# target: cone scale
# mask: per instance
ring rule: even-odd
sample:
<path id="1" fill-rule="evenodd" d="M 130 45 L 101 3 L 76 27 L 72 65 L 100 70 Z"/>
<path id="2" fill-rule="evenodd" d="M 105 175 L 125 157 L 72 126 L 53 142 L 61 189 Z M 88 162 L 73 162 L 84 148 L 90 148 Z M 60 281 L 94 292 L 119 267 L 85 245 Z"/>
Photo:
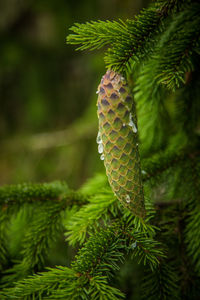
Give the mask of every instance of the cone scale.
<path id="1" fill-rule="evenodd" d="M 113 191 L 116 196 L 123 205 L 129 209 L 136 215 L 143 218 L 145 215 L 143 189 L 141 175 L 140 160 L 138 148 L 138 139 L 136 114 L 134 101 L 130 94 L 129 88 L 125 79 L 119 74 L 113 71 L 108 70 L 102 79 L 97 91 L 98 95 L 97 106 L 97 113 L 99 121 L 99 130 L 97 138 L 98 150 L 104 163 L 108 180 Z"/>

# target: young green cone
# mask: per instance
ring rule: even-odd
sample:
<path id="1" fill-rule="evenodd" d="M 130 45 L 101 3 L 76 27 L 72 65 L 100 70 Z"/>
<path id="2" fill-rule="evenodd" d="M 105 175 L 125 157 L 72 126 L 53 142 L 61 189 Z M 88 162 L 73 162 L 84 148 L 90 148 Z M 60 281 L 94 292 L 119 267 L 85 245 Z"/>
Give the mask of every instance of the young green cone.
<path id="1" fill-rule="evenodd" d="M 97 112 L 99 120 L 99 132 L 97 137 L 98 149 L 105 166 L 109 182 L 114 193 L 121 202 L 136 215 L 141 217 L 145 216 L 143 189 L 141 178 L 140 158 L 139 156 L 138 145 L 137 122 L 134 102 L 130 94 L 127 83 L 121 75 L 113 71 L 108 70 L 102 79 L 97 91 L 98 95 L 98 99 L 97 104 L 98 108 Z"/>

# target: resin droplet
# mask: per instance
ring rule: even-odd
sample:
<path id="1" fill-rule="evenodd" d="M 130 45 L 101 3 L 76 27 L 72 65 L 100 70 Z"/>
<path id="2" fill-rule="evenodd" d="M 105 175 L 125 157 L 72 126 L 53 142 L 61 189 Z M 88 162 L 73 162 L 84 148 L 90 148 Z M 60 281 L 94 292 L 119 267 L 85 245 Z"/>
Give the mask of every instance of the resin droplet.
<path id="1" fill-rule="evenodd" d="M 103 144 L 101 143 L 99 143 L 98 147 L 98 151 L 100 154 L 103 153 Z"/>
<path id="2" fill-rule="evenodd" d="M 136 241 L 132 244 L 131 244 L 130 248 L 131 246 L 131 249 L 133 249 L 137 247 L 137 242 Z"/>
<path id="3" fill-rule="evenodd" d="M 104 155 L 103 153 L 100 157 L 101 160 L 104 160 Z"/>
<path id="4" fill-rule="evenodd" d="M 98 132 L 97 136 L 96 141 L 98 144 L 102 143 L 100 132 Z"/>
<path id="5" fill-rule="evenodd" d="M 137 129 L 134 123 L 133 124 L 132 129 L 134 133 L 137 133 Z"/>
<path id="6" fill-rule="evenodd" d="M 131 126 L 134 133 L 137 133 L 137 129 L 134 123 L 132 118 L 132 114 L 130 112 L 129 117 L 129 124 L 127 125 Z"/>
<path id="7" fill-rule="evenodd" d="M 130 203 L 130 196 L 127 194 L 125 198 L 127 203 Z"/>

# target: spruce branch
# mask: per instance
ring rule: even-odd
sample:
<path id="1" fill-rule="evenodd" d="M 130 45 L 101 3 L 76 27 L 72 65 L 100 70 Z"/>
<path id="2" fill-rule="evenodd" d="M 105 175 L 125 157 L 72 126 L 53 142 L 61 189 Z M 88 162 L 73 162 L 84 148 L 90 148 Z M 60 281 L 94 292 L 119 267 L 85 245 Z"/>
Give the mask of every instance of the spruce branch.
<path id="1" fill-rule="evenodd" d="M 187 195 L 189 196 L 188 202 L 189 206 L 188 209 L 189 211 L 186 219 L 185 236 L 185 242 L 187 246 L 187 252 L 192 261 L 195 270 L 199 277 L 200 275 L 200 203 L 199 199 L 200 191 L 200 180 L 199 176 L 200 172 L 200 161 L 199 156 L 194 158 L 193 159 L 190 165 L 191 174 L 187 174 L 190 175 L 191 181 L 189 184 L 190 189 L 191 193 Z"/>
<path id="2" fill-rule="evenodd" d="M 197 130 L 199 121 L 200 109 L 199 85 L 200 75 L 198 66 L 195 72 L 190 73 L 190 81 L 181 89 L 176 92 L 175 107 L 175 120 L 179 129 L 179 131 L 184 133 L 187 138 L 186 142 L 191 144 L 191 139 L 194 146 L 194 148 L 196 143 L 198 143 L 197 136 Z"/>
<path id="3" fill-rule="evenodd" d="M 56 291 L 52 294 L 52 298 L 58 296 L 63 295 L 63 299 L 67 294 L 74 299 L 79 299 L 78 297 L 85 299 L 92 299 L 92 294 L 94 297 L 94 299 L 106 299 L 107 294 L 108 292 L 108 299 L 120 299 L 125 296 L 117 289 L 110 286 L 108 282 L 107 276 L 119 269 L 119 265 L 124 261 L 124 256 L 125 246 L 121 237 L 120 229 L 115 226 L 111 226 L 106 228 L 101 228 L 99 232 L 90 236 L 90 237 L 83 247 L 79 250 L 77 256 L 76 254 L 75 260 L 71 265 L 73 270 L 75 270 L 77 278 L 75 282 L 74 281 L 75 288 L 70 288 L 63 286 L 61 290 Z"/>
<path id="4" fill-rule="evenodd" d="M 96 274 L 98 275 L 89 278 L 89 287 L 87 288 L 83 286 L 88 284 L 88 279 L 83 276 L 80 277 L 74 281 L 66 287 L 63 287 L 63 289 L 58 289 L 57 291 L 53 291 L 51 296 L 47 299 L 61 299 L 65 300 L 66 299 L 66 295 L 69 295 L 70 299 L 75 299 L 77 300 L 81 298 L 87 300 L 91 299 L 98 300 L 100 299 L 105 300 L 115 300 L 124 299 L 125 295 L 118 289 L 109 285 L 107 277 L 100 274 Z"/>
<path id="5" fill-rule="evenodd" d="M 59 267 L 59 269 L 52 269 L 48 272 L 45 272 L 39 275 L 33 276 L 17 283 L 16 287 L 4 290 L 1 294 L 11 298 L 14 294 L 15 298 L 21 299 L 25 296 L 33 297 L 40 294 L 41 299 L 45 299 L 47 292 L 49 293 L 49 298 L 65 298 L 69 297 L 72 299 L 91 299 L 91 294 L 95 294 L 96 300 L 104 291 L 108 291 L 109 299 L 117 299 L 116 295 L 124 296 L 121 292 L 115 288 L 109 287 L 107 280 L 104 274 L 107 274 L 119 268 L 118 264 L 122 262 L 123 258 L 124 247 L 117 230 L 118 229 L 110 228 L 104 229 L 95 235 L 90 237 L 90 238 L 83 248 L 77 254 L 76 259 L 72 265 L 72 270 L 66 267 Z"/>
<path id="6" fill-rule="evenodd" d="M 149 51 L 153 46 L 156 41 L 155 36 L 153 39 L 153 35 L 155 35 L 162 31 L 162 26 L 158 26 L 161 20 L 161 16 L 155 8 L 152 7 L 142 11 L 139 15 L 135 17 L 135 20 L 127 20 L 127 23 L 129 35 L 127 38 L 125 43 L 115 41 L 111 48 L 108 49 L 105 55 L 105 61 L 107 68 L 112 69 L 119 72 L 123 72 L 132 64 L 140 61 L 145 58 Z"/>
<path id="7" fill-rule="evenodd" d="M 181 11 L 181 10 L 186 4 L 190 4 L 192 2 L 196 2 L 192 0 L 156 0 L 155 2 L 155 6 L 161 11 L 162 15 L 168 14 L 167 15 L 177 12 Z"/>
<path id="8" fill-rule="evenodd" d="M 136 220 L 131 220 L 126 218 L 126 216 L 123 216 L 119 221 L 117 218 L 112 222 L 112 226 L 108 226 L 106 229 L 102 228 L 100 230 L 97 234 L 97 232 L 90 236 L 88 241 L 82 249 L 78 252 L 78 258 L 80 257 L 80 261 L 77 259 L 74 266 L 78 263 L 85 268 L 85 266 L 94 265 L 94 260 L 97 259 L 95 255 L 96 249 L 101 249 L 101 244 L 106 242 L 103 237 L 107 231 L 111 235 L 110 240 L 117 238 L 117 242 L 121 245 L 123 249 L 127 250 L 135 256 L 139 256 L 139 262 L 148 263 L 152 269 L 156 267 L 159 263 L 159 259 L 165 256 L 163 252 L 161 244 L 159 242 L 155 241 L 153 237 L 155 234 L 156 227 L 152 225 L 152 229 L 150 223 L 145 225 L 143 219 L 136 217 L 133 218 Z M 92 252 L 94 255 L 92 262 L 89 258 Z M 143 225 L 138 225 L 139 221 L 143 223 Z M 133 248 L 133 243 L 137 242 L 135 246 Z M 101 239 L 98 242 L 97 236 Z M 85 257 L 85 261 L 83 261 L 83 257 Z M 124 245 L 129 245 L 128 248 Z M 103 257 L 106 257 L 105 253 Z M 113 266 L 115 265 L 113 261 Z M 99 255 L 96 256 L 99 257 Z"/>
<path id="9" fill-rule="evenodd" d="M 165 253 L 164 255 L 162 248 L 161 250 L 161 243 L 157 241 L 156 241 L 152 238 L 147 238 L 144 234 L 136 233 L 134 235 L 135 242 L 131 246 L 136 248 L 134 252 L 133 250 L 132 257 L 137 257 L 137 260 L 138 264 L 143 263 L 144 266 L 149 265 L 152 271 L 158 267 L 161 258 L 165 257 Z"/>
<path id="10" fill-rule="evenodd" d="M 2 282 L 3 285 L 9 285 L 14 281 L 23 278 L 29 274 L 39 270 L 44 266 L 49 250 L 53 245 L 63 230 L 62 216 L 62 212 L 74 205 L 81 205 L 85 203 L 88 197 L 78 192 L 71 191 L 65 183 L 55 182 L 54 183 L 34 184 L 26 184 L 1 187 L 0 196 L 2 203 L 7 203 L 2 206 L 4 208 L 1 214 L 0 231 L 2 244 L 1 243 L 0 254 L 2 257 L 2 262 L 5 261 L 5 250 L 6 244 L 4 227 L 6 226 L 6 220 L 8 221 L 11 216 L 18 208 L 20 203 L 28 205 L 33 214 L 33 218 L 30 223 L 23 240 L 22 241 L 22 250 L 21 255 L 23 258 L 21 262 L 17 263 L 11 268 L 6 271 L 7 275 L 3 277 Z M 36 206 L 37 201 L 41 201 L 40 206 Z"/>
<path id="11" fill-rule="evenodd" d="M 147 154 L 160 150 L 168 142 L 166 140 L 168 136 L 163 133 L 171 127 L 171 120 L 168 111 L 167 111 L 165 102 L 168 100 L 169 95 L 162 85 L 158 85 L 155 77 L 155 73 L 157 69 L 158 65 L 158 61 L 154 56 L 150 56 L 148 60 L 140 66 L 140 68 L 137 75 L 136 73 L 136 80 L 133 92 L 136 103 L 138 119 L 138 125 L 140 134 L 140 138 L 142 147 L 142 153 Z"/>
<path id="12" fill-rule="evenodd" d="M 52 247 L 63 230 L 62 221 L 62 217 L 61 212 L 66 209 L 66 201 L 62 201 L 59 203 L 46 203 L 38 207 L 34 207 L 34 216 L 32 222 L 31 222 L 23 240 L 22 241 L 22 249 L 21 254 L 22 258 L 23 258 L 21 262 L 17 263 L 10 269 L 6 270 L 7 275 L 3 277 L 2 282 L 4 286 L 9 285 L 13 282 L 17 280 L 21 279 L 34 272 L 42 269 L 48 256 L 49 250 Z"/>
<path id="13" fill-rule="evenodd" d="M 91 235 L 91 236 L 86 243 L 83 248 L 81 248 L 75 258 L 76 259 L 72 264 L 72 268 L 81 274 L 95 275 L 97 273 L 103 273 L 108 274 L 119 269 L 119 265 L 118 264 L 123 262 L 124 258 L 125 245 L 124 245 L 121 231 L 119 227 L 114 225 L 106 228 L 101 228 L 100 231 L 95 234 Z"/>
<path id="14" fill-rule="evenodd" d="M 16 214 L 16 209 L 12 207 L 8 207 L 8 205 L 6 204 L 1 204 L 0 202 L 0 271 L 4 269 L 5 265 L 8 263 L 9 259 L 9 254 L 7 240 L 7 231 L 9 226 L 9 222 L 11 217 L 15 212 Z"/>
<path id="15" fill-rule="evenodd" d="M 0 187 L 0 203 L 4 203 L 8 205 L 13 204 L 15 204 L 32 203 L 36 201 L 59 200 L 60 196 L 65 193 L 69 191 L 69 189 L 67 185 L 58 181 L 55 181 L 57 182 L 38 184 L 27 183 L 22 184 L 12 185 L 7 185 Z"/>
<path id="16" fill-rule="evenodd" d="M 27 203 L 34 203 L 37 201 L 45 202 L 49 201 L 53 201 L 58 202 L 63 200 L 68 201 L 68 205 L 71 206 L 72 204 L 85 203 L 88 199 L 80 193 L 72 191 L 68 188 L 67 184 L 63 182 L 56 181 L 51 183 L 26 183 L 14 185 L 7 185 L 0 187 L 0 204 L 4 204 L 5 208 L 6 206 L 21 205 Z"/>
<path id="17" fill-rule="evenodd" d="M 184 11 L 179 14 L 174 19 L 166 34 L 168 37 L 163 44 L 158 53 L 158 61 L 159 65 L 156 77 L 158 84 L 161 83 L 166 85 L 170 90 L 175 90 L 181 86 L 181 85 L 186 83 L 186 78 L 185 74 L 194 70 L 193 55 L 194 57 L 195 52 L 198 52 L 200 47 L 200 5 L 197 3 L 186 7 Z"/>
<path id="18" fill-rule="evenodd" d="M 132 21 L 129 20 L 125 22 L 121 20 L 117 21 L 96 21 L 88 22 L 85 24 L 77 24 L 69 29 L 75 33 L 71 34 L 67 37 L 67 42 L 71 44 L 83 44 L 76 49 L 81 50 L 89 49 L 93 50 L 102 47 L 106 45 L 112 45 L 112 48 L 109 48 L 105 57 L 105 60 L 107 67 L 117 71 L 123 70 L 127 63 L 129 62 L 130 58 L 136 58 L 143 57 L 146 52 L 144 48 L 144 41 L 146 42 L 150 38 L 152 31 L 154 31 L 157 26 L 160 19 L 160 16 L 156 9 L 151 8 L 148 10 L 143 10 L 136 20 Z"/>
<path id="19" fill-rule="evenodd" d="M 6 228 L 8 219 L 7 212 L 6 213 L 4 212 L 2 213 L 1 211 L 0 216 L 0 272 L 3 268 L 3 264 L 4 266 L 7 262 L 7 255 L 8 251 L 6 245 Z M 4 210 L 4 207 L 0 207 L 1 210 Z"/>
<path id="20" fill-rule="evenodd" d="M 123 73 L 131 63 L 141 60 L 148 54 L 150 49 L 152 48 L 156 41 L 156 35 L 163 30 L 162 26 L 163 26 L 162 20 L 166 18 L 170 14 L 174 13 L 182 7 L 185 2 L 184 0 L 178 2 L 174 0 L 167 3 L 162 1 L 157 1 L 155 5 L 141 11 L 139 15 L 133 20 L 121 21 L 123 20 L 115 21 L 93 21 L 82 24 L 77 23 L 69 29 L 75 33 L 68 35 L 67 39 L 67 43 L 77 45 L 81 45 L 76 49 L 79 50 L 92 49 L 90 50 L 98 49 L 106 45 L 111 46 L 106 53 L 105 57 L 106 67 Z"/>
<path id="21" fill-rule="evenodd" d="M 51 291 L 58 288 L 59 284 L 62 285 L 62 282 L 68 279 L 72 279 L 76 276 L 74 271 L 67 267 L 60 266 L 55 268 L 47 268 L 48 272 L 43 272 L 38 275 L 30 276 L 27 278 L 16 283 L 15 287 L 7 289 L 6 288 L 0 292 L 0 296 L 4 299 L 14 299 L 12 298 L 21 299 L 44 299 L 45 296 L 50 295 Z"/>
<path id="22" fill-rule="evenodd" d="M 130 214 L 128 219 L 127 216 L 123 216 L 122 220 L 125 224 L 122 228 L 122 232 L 125 239 L 127 239 L 125 243 L 128 243 L 131 257 L 137 257 L 138 264 L 143 263 L 143 265 L 147 265 L 153 270 L 157 268 L 161 260 L 166 256 L 164 246 L 153 238 L 156 236 L 156 231 L 160 231 L 156 226 L 149 223 L 150 220 L 153 216 L 152 212 L 148 212 L 149 218 L 150 219 L 145 222 L 137 217 L 132 218 Z"/>
<path id="23" fill-rule="evenodd" d="M 143 282 L 141 290 L 142 292 L 142 299 L 147 300 L 145 299 L 152 300 L 156 299 L 161 300 L 180 299 L 180 297 L 179 278 L 177 270 L 173 267 L 167 262 L 162 262 L 157 269 L 156 269 L 152 272 L 150 269 L 145 271 L 147 272 L 146 273 L 143 279 Z"/>
<path id="24" fill-rule="evenodd" d="M 90 235 L 92 233 L 103 223 L 105 224 L 108 219 L 109 214 L 114 217 L 117 215 L 117 202 L 110 188 L 102 188 L 101 194 L 97 194 L 91 197 L 88 204 L 84 206 L 77 212 L 68 220 L 66 221 L 66 225 L 67 233 L 66 231 L 67 240 L 71 245 L 75 245 L 78 241 L 82 245 L 88 234 Z M 106 180 L 106 175 L 105 178 Z"/>
<path id="25" fill-rule="evenodd" d="M 81 205 L 87 202 L 88 197 L 78 192 L 71 191 L 65 183 L 57 182 L 50 183 L 36 184 L 27 183 L 29 184 L 8 185 L 0 187 L 0 242 L 1 240 L 0 248 L 1 268 L 6 264 L 8 251 L 6 233 L 9 221 L 12 215 L 18 211 L 21 205 L 27 204 L 32 205 L 32 209 L 38 210 L 34 206 L 39 201 L 41 202 L 40 211 L 35 215 L 34 211 L 34 219 L 30 226 L 26 236 L 22 243 L 25 250 L 22 254 L 24 259 L 6 272 L 11 275 L 5 276 L 2 282 L 10 284 L 12 280 L 22 278 L 28 274 L 33 272 L 35 267 L 40 268 L 48 251 L 48 249 L 55 239 L 55 234 L 58 229 L 58 235 L 60 232 L 60 228 L 56 222 L 54 224 L 55 219 L 58 218 L 58 223 L 60 222 L 61 212 L 72 205 Z M 48 214 L 45 209 L 49 208 Z"/>
<path id="26" fill-rule="evenodd" d="M 92 178 L 89 178 L 82 186 L 79 190 L 80 193 L 86 196 L 93 196 L 97 194 L 97 191 L 100 191 L 103 187 L 103 190 L 110 187 L 109 185 L 107 175 L 106 177 L 105 173 L 97 173 L 99 174 L 95 174 Z"/>
<path id="27" fill-rule="evenodd" d="M 124 223 L 131 228 L 134 228 L 138 233 L 142 233 L 144 236 L 153 238 L 156 234 L 156 230 L 157 231 L 160 229 L 151 223 L 152 218 L 153 219 L 155 215 L 155 211 L 152 206 L 152 204 L 151 204 L 146 201 L 145 205 L 146 209 L 146 215 L 145 219 L 141 219 L 141 218 L 136 216 L 132 214 L 129 210 L 125 209 L 122 210 L 122 214 L 121 218 Z"/>
<path id="28" fill-rule="evenodd" d="M 103 299 L 118 299 L 123 297 L 123 294 L 117 289 L 110 286 L 107 279 L 115 272 L 119 270 L 120 266 L 124 261 L 124 255 L 128 253 L 137 255 L 144 264 L 148 263 L 152 269 L 159 265 L 159 259 L 164 256 L 159 243 L 137 232 L 132 228 L 119 220 L 119 222 L 114 223 L 106 228 L 102 228 L 90 237 L 83 247 L 78 252 L 73 263 L 71 265 L 72 269 L 65 267 L 59 267 L 55 269 L 51 269 L 47 272 L 44 272 L 34 276 L 29 276 L 27 279 L 17 282 L 15 287 L 8 289 L 4 289 L 0 295 L 5 296 L 9 299 L 14 295 L 18 299 L 23 299 L 23 297 L 41 297 L 38 299 L 46 299 L 48 291 L 48 299 L 55 299 L 59 298 L 64 299 L 68 298 L 75 299 L 91 299 L 92 295 L 99 300 L 101 295 Z M 108 298 L 106 298 L 106 293 L 108 293 Z"/>
<path id="29" fill-rule="evenodd" d="M 148 180 L 153 177 L 157 177 L 164 172 L 170 168 L 176 166 L 188 158 L 188 153 L 184 153 L 184 151 L 175 152 L 175 150 L 173 150 L 167 149 L 167 150 L 154 154 L 152 157 L 144 159 L 141 161 L 143 172 L 143 180 L 144 182 Z"/>
<path id="30" fill-rule="evenodd" d="M 92 49 L 90 50 L 98 49 L 113 42 L 123 40 L 124 42 L 127 35 L 127 24 L 121 20 L 117 21 L 102 21 L 93 21 L 82 24 L 76 23 L 69 29 L 75 33 L 67 36 L 67 43 L 76 45 L 83 44 L 76 49 L 78 50 Z"/>

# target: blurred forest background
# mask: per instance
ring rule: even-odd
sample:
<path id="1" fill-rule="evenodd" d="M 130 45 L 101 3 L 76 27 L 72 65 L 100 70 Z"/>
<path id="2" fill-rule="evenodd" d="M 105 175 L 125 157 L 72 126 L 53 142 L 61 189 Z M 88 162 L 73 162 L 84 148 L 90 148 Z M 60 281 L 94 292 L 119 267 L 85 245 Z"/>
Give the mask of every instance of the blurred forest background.
<path id="1" fill-rule="evenodd" d="M 140 9 L 147 6 L 149 0 L 58 0 L 35 0 L 0 0 L 0 36 L 1 40 L 0 57 L 0 185 L 8 183 L 35 182 L 47 182 L 57 179 L 66 180 L 71 188 L 76 188 L 96 172 L 104 170 L 103 164 L 99 158 L 96 141 L 97 130 L 96 99 L 97 101 L 96 90 L 100 80 L 105 71 L 105 66 L 101 52 L 75 52 L 75 47 L 65 44 L 65 38 L 74 22 L 82 23 L 91 20 L 105 20 L 133 18 L 138 13 Z"/>

